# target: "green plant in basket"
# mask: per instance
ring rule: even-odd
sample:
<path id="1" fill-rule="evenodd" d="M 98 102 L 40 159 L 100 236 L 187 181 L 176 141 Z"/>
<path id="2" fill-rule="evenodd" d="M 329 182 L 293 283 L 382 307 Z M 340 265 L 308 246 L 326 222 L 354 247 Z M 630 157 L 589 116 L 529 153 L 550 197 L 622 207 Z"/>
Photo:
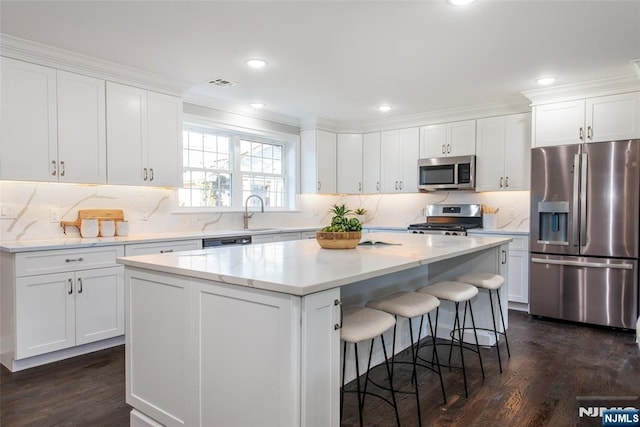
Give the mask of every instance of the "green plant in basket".
<path id="1" fill-rule="evenodd" d="M 325 227 L 321 230 L 324 232 L 356 232 L 362 230 L 362 223 L 356 218 L 348 218 L 347 216 L 354 213 L 344 204 L 339 205 L 334 203 L 330 211 L 333 215 L 330 226 Z"/>

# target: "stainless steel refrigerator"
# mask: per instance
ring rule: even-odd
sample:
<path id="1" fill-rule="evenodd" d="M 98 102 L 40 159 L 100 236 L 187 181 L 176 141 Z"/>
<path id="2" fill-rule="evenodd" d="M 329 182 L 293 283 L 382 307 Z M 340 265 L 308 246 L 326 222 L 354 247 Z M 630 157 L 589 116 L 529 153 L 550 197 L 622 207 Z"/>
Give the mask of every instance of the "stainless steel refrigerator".
<path id="1" fill-rule="evenodd" d="M 532 150 L 531 208 L 530 223 L 530 314 L 613 327 L 634 328 L 639 314 L 638 267 L 640 230 L 640 140 L 619 141 L 536 148 Z"/>

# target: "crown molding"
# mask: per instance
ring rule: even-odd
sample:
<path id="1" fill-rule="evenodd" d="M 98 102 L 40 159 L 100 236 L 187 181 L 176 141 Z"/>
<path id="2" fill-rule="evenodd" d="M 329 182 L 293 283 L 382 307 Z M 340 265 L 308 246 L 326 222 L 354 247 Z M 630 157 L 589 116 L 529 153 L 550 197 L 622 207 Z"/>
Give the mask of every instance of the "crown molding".
<path id="1" fill-rule="evenodd" d="M 596 80 L 574 84 L 570 84 L 541 89 L 536 89 L 522 92 L 522 94 L 531 101 L 532 106 L 543 104 L 576 100 L 588 97 L 593 97 L 611 95 L 621 93 L 640 91 L 640 72 L 638 68 L 640 60 L 636 60 L 635 63 L 637 74 L 632 74 L 611 78 Z"/>
<path id="2" fill-rule="evenodd" d="M 141 70 L 106 61 L 58 48 L 0 33 L 0 55 L 7 57 L 71 72 L 78 73 L 110 81 L 174 95 L 180 96 L 189 88 L 191 84 Z"/>
<path id="3" fill-rule="evenodd" d="M 184 102 L 225 112 L 267 121 L 299 128 L 301 124 L 298 118 L 262 110 L 258 110 L 245 106 L 226 102 L 202 95 L 186 92 L 183 96 Z"/>

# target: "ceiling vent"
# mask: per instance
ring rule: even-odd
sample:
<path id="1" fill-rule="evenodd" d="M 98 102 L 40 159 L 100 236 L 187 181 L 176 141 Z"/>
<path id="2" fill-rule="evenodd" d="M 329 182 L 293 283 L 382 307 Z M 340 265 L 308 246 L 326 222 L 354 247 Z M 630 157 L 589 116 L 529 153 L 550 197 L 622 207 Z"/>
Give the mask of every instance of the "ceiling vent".
<path id="1" fill-rule="evenodd" d="M 220 87 L 231 87 L 237 85 L 238 83 L 226 79 L 220 78 L 218 78 L 213 80 L 209 81 L 210 84 Z"/>

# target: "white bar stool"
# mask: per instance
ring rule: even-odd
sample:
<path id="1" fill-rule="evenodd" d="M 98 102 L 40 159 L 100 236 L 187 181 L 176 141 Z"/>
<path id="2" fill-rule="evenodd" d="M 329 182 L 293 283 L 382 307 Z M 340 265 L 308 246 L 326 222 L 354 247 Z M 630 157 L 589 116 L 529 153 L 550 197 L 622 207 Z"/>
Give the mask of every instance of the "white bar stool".
<path id="1" fill-rule="evenodd" d="M 400 292 L 390 295 L 369 301 L 366 306 L 372 308 L 394 315 L 396 322 L 398 316 L 409 319 L 409 328 L 412 356 L 413 374 L 418 415 L 419 425 L 421 425 L 421 415 L 418 385 L 416 369 L 417 361 L 417 350 L 414 344 L 414 337 L 411 319 L 420 316 L 421 319 L 418 337 L 416 344 L 420 342 L 422 323 L 425 313 L 428 317 L 429 325 L 433 342 L 435 346 L 434 330 L 432 325 L 430 313 L 434 310 L 438 309 L 440 302 L 436 297 L 427 294 L 414 292 Z M 446 395 L 439 363 L 436 364 L 437 369 L 431 366 L 420 365 L 433 371 L 439 375 L 444 402 L 446 404 Z M 393 367 L 395 363 L 396 323 L 393 334 L 392 369 L 393 376 Z"/>
<path id="2" fill-rule="evenodd" d="M 454 341 L 458 340 L 461 360 L 465 390 L 465 396 L 468 397 L 468 389 L 463 349 L 466 348 L 477 353 L 479 361 L 483 379 L 485 378 L 484 371 L 472 308 L 470 302 L 478 293 L 478 289 L 474 286 L 469 284 L 453 281 L 443 281 L 417 289 L 415 292 L 429 294 L 434 296 L 441 300 L 453 302 L 455 306 L 455 310 L 454 323 L 450 334 L 451 338 L 449 358 L 449 367 L 451 364 L 451 351 Z M 463 346 L 463 333 L 465 328 L 467 308 L 469 310 L 471 318 L 474 333 L 476 350 Z M 459 304 L 464 301 L 464 312 L 462 325 L 460 322 L 459 315 Z M 436 333 L 437 331 L 438 319 L 436 316 Z M 458 336 L 455 335 L 457 331 Z"/>
<path id="3" fill-rule="evenodd" d="M 493 325 L 493 331 L 496 341 L 496 347 L 500 373 L 503 373 L 500 351 L 498 335 L 504 335 L 506 348 L 510 359 L 510 352 L 503 312 L 500 297 L 500 289 L 505 281 L 504 277 L 499 274 L 480 272 L 466 274 L 458 277 L 456 281 L 470 284 L 480 289 L 486 289 L 488 292 L 490 303 Z M 502 324 L 502 332 L 498 332 L 497 328 L 492 295 L 492 290 L 496 293 L 500 316 Z M 482 328 L 478 329 L 491 331 L 490 329 Z"/>
<path id="4" fill-rule="evenodd" d="M 386 368 L 390 386 L 392 402 L 374 393 L 368 393 L 385 401 L 394 407 L 397 425 L 400 426 L 399 414 L 392 383 L 392 376 L 388 361 L 386 349 L 383 334 L 395 326 L 396 322 L 394 317 L 387 313 L 370 308 L 362 307 L 360 308 L 349 308 L 341 312 L 341 339 L 344 343 L 343 350 L 342 385 L 340 407 L 340 419 L 342 420 L 343 409 L 344 405 L 346 355 L 347 343 L 353 343 L 355 360 L 359 418 L 360 426 L 363 427 L 363 415 L 364 393 L 366 393 L 366 386 L 369 381 L 368 375 L 370 367 L 371 358 L 367 370 L 367 377 L 365 381 L 365 392 L 361 393 L 359 376 L 358 347 L 358 343 L 365 341 L 371 340 L 371 353 L 373 348 L 375 337 L 380 336 L 384 355 Z"/>

